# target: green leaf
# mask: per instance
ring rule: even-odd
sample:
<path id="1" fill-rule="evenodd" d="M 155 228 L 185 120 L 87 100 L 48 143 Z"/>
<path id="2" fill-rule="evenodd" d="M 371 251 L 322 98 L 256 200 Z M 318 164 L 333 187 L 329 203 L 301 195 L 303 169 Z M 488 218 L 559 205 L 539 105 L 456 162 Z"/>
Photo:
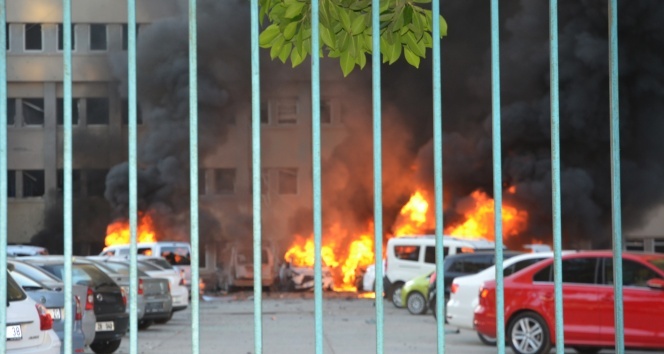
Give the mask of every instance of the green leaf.
<path id="1" fill-rule="evenodd" d="M 423 14 L 419 13 L 417 13 L 413 15 L 413 20 L 409 27 L 413 32 L 417 40 L 420 40 L 425 30 L 425 26 L 424 25 L 426 21 Z"/>
<path id="2" fill-rule="evenodd" d="M 353 69 L 355 65 L 355 62 L 351 56 L 349 52 L 343 52 L 340 58 L 340 63 L 342 71 L 344 75 L 344 77 L 348 76 Z"/>
<path id="3" fill-rule="evenodd" d="M 448 27 L 446 20 L 441 16 L 440 17 L 440 36 L 443 37 L 447 35 Z"/>
<path id="4" fill-rule="evenodd" d="M 411 23 L 412 22 L 413 14 L 413 9 L 411 6 L 405 5 L 407 6 L 404 6 L 403 14 L 404 24 L 406 25 Z"/>
<path id="5" fill-rule="evenodd" d="M 305 55 L 301 55 L 297 50 L 293 50 L 290 57 L 292 64 L 292 66 L 293 68 L 297 66 L 303 62 L 306 57 Z"/>
<path id="6" fill-rule="evenodd" d="M 340 31 L 338 38 L 337 36 L 338 42 L 338 47 L 341 52 L 343 52 L 347 51 L 350 44 L 352 38 L 351 34 L 345 31 Z"/>
<path id="7" fill-rule="evenodd" d="M 425 57 L 425 49 L 423 45 L 421 46 L 415 38 L 414 34 L 412 32 L 408 32 L 405 36 L 402 37 L 407 48 L 415 54 L 420 57 Z"/>
<path id="8" fill-rule="evenodd" d="M 357 57 L 356 62 L 360 67 L 362 70 L 365 66 L 367 61 L 365 52 L 361 52 Z"/>
<path id="9" fill-rule="evenodd" d="M 387 55 L 389 64 L 393 64 L 400 57 L 402 49 L 402 45 L 400 43 L 396 43 L 392 45 L 388 48 L 388 50 Z"/>
<path id="10" fill-rule="evenodd" d="M 285 39 L 287 40 L 291 40 L 294 36 L 295 35 L 298 28 L 298 22 L 290 22 L 284 29 L 283 34 Z"/>
<path id="11" fill-rule="evenodd" d="M 367 48 L 367 52 L 372 53 L 373 51 L 373 39 L 372 35 L 368 34 L 364 34 L 363 37 L 364 43 L 364 47 Z"/>
<path id="12" fill-rule="evenodd" d="M 335 48 L 337 39 L 334 33 L 330 29 L 326 27 L 320 26 L 319 30 L 321 35 L 322 42 L 326 45 L 331 48 Z"/>
<path id="13" fill-rule="evenodd" d="M 352 21 L 351 29 L 351 33 L 355 35 L 361 34 L 364 30 L 366 28 L 365 21 L 365 16 L 361 15 L 357 17 Z"/>
<path id="14" fill-rule="evenodd" d="M 266 28 L 260 35 L 259 38 L 259 42 L 260 46 L 264 48 L 269 47 L 272 42 L 280 33 L 278 26 L 274 24 L 272 24 Z"/>
<path id="15" fill-rule="evenodd" d="M 302 15 L 305 4 L 304 2 L 296 2 L 298 1 L 291 3 L 287 8 L 284 17 L 290 19 L 291 19 L 297 16 Z"/>
<path id="16" fill-rule="evenodd" d="M 280 52 L 285 41 L 284 37 L 281 35 L 279 35 L 272 44 L 272 47 L 270 53 L 271 59 L 273 60 L 279 56 Z"/>
<path id="17" fill-rule="evenodd" d="M 281 50 L 279 54 L 279 59 L 283 62 L 281 63 L 285 63 L 289 56 L 291 52 L 292 48 L 292 43 L 288 42 L 281 48 Z"/>
<path id="18" fill-rule="evenodd" d="M 351 32 L 351 21 L 349 13 L 344 9 L 340 9 L 339 12 L 342 28 L 347 32 Z"/>
<path id="19" fill-rule="evenodd" d="M 366 9 L 370 9 L 370 6 L 372 2 L 372 0 L 361 0 L 359 1 L 355 1 L 350 5 L 350 9 L 356 11 L 360 11 Z"/>
<path id="20" fill-rule="evenodd" d="M 419 68 L 420 61 L 420 57 L 414 53 L 407 47 L 405 47 L 404 50 L 404 55 L 407 62 L 413 66 L 417 68 Z"/>

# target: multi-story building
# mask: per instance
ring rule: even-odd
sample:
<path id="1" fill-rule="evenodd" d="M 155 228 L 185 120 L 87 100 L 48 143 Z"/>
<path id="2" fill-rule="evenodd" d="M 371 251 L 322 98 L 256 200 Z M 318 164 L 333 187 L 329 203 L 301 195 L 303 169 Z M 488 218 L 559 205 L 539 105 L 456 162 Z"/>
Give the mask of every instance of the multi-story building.
<path id="1" fill-rule="evenodd" d="M 7 0 L 8 166 L 9 224 L 8 241 L 15 243 L 28 243 L 43 229 L 61 229 L 62 178 L 63 100 L 62 2 L 58 0 Z M 127 101 L 113 72 L 109 58 L 127 54 L 127 3 L 108 0 L 72 0 L 73 39 L 73 130 L 74 228 L 75 252 L 83 254 L 99 251 L 103 245 L 106 225 L 112 220 L 110 207 L 104 198 L 105 178 L 110 168 L 127 160 Z M 280 89 L 262 93 L 262 182 L 263 218 L 270 223 L 270 229 L 264 231 L 264 238 L 270 240 L 287 239 L 287 216 L 304 205 L 311 205 L 312 171 L 310 82 L 292 82 L 277 85 Z M 202 205 L 221 221 L 222 233 L 206 240 L 233 239 L 232 231 L 223 227 L 239 215 L 251 215 L 251 106 L 237 107 L 224 147 L 201 158 L 199 180 Z M 338 97 L 324 96 L 321 105 L 321 120 L 325 137 L 321 148 L 325 157 L 344 138 L 346 130 L 341 121 L 343 107 Z M 139 0 L 137 10 L 139 31 L 157 21 L 177 14 L 180 9 L 177 0 Z M 139 134 L 144 134 L 149 127 L 141 122 L 139 113 Z M 47 233 L 44 237 L 60 241 L 56 236 Z"/>

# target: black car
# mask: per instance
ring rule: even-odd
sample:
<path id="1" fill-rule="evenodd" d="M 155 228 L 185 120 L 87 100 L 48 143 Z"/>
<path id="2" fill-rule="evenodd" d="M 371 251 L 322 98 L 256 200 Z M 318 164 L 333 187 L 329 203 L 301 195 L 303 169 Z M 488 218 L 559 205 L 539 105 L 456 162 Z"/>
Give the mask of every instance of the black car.
<path id="1" fill-rule="evenodd" d="M 445 306 L 450 296 L 450 288 L 455 277 L 477 273 L 495 264 L 495 252 L 491 251 L 481 251 L 483 252 L 465 253 L 452 255 L 445 257 L 443 264 L 444 274 Z M 430 279 L 428 294 L 429 308 L 433 310 L 433 315 L 436 316 L 436 273 L 434 272 Z M 503 251 L 503 260 L 521 254 L 523 252 L 510 251 Z"/>
<path id="2" fill-rule="evenodd" d="M 96 318 L 95 335 L 94 340 L 89 347 L 96 353 L 113 353 L 119 348 L 122 338 L 127 331 L 129 324 L 129 315 L 126 311 L 126 299 L 120 287 L 106 274 L 93 264 L 78 262 L 72 262 L 72 280 L 74 284 L 87 285 L 92 291 L 86 302 L 93 306 Z M 45 256 L 47 257 L 32 257 L 21 259 L 43 269 L 60 279 L 63 279 L 64 269 L 64 261 L 62 257 Z"/>

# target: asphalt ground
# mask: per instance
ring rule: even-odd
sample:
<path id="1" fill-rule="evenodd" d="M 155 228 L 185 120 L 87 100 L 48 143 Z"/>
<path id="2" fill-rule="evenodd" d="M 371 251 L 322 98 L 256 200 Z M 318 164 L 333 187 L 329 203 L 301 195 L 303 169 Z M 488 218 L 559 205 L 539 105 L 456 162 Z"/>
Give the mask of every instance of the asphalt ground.
<path id="1" fill-rule="evenodd" d="M 254 354 L 254 303 L 251 291 L 221 296 L 209 296 L 200 301 L 200 328 L 199 347 L 200 353 Z M 262 309 L 263 314 L 262 339 L 262 353 L 268 354 L 315 353 L 314 294 L 307 293 L 281 293 L 263 294 Z M 330 354 L 363 354 L 376 353 L 376 312 L 374 299 L 361 299 L 355 294 L 325 293 L 323 305 L 323 352 Z M 409 314 L 406 309 L 396 309 L 390 302 L 384 301 L 384 324 L 383 353 L 437 353 L 436 323 L 431 313 L 417 316 Z M 173 319 L 165 325 L 155 325 L 139 332 L 139 353 L 192 353 L 191 326 L 191 308 L 174 314 Z M 483 345 L 473 331 L 458 331 L 453 328 L 446 328 L 445 353 L 497 353 L 497 348 Z M 129 336 L 126 335 L 117 353 L 129 353 Z M 653 352 L 628 351 L 628 353 L 649 353 Z M 613 353 L 613 350 L 604 350 L 600 353 Z M 508 347 L 505 353 L 513 353 Z M 575 353 L 570 349 L 565 353 Z"/>

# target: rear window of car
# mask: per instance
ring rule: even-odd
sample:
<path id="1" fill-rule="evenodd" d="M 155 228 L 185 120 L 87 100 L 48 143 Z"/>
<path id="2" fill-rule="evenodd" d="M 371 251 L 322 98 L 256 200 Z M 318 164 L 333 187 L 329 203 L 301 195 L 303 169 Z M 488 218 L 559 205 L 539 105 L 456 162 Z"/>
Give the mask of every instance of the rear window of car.
<path id="1" fill-rule="evenodd" d="M 15 281 L 8 272 L 7 275 L 7 299 L 11 302 L 16 301 L 20 301 L 26 299 L 27 295 L 23 291 L 21 288 Z"/>
<path id="2" fill-rule="evenodd" d="M 517 272 L 529 266 L 539 262 L 546 258 L 531 258 L 533 259 L 528 259 L 519 261 L 509 266 L 504 269 L 504 276 L 508 276 Z"/>
<path id="3" fill-rule="evenodd" d="M 170 247 L 166 246 L 161 248 L 161 252 L 160 256 L 166 259 L 170 264 L 175 265 L 191 265 L 190 256 L 190 250 L 186 247 Z"/>
<path id="4" fill-rule="evenodd" d="M 596 282 L 597 266 L 597 258 L 574 258 L 561 261 L 562 265 L 563 283 L 572 283 L 595 284 Z M 552 265 L 548 265 L 533 276 L 533 281 L 546 282 L 553 282 L 553 278 Z"/>
<path id="5" fill-rule="evenodd" d="M 647 262 L 653 265 L 662 271 L 664 271 L 664 258 L 660 258 L 658 259 L 651 259 Z"/>
<path id="6" fill-rule="evenodd" d="M 418 246 L 403 245 L 401 246 L 394 246 L 394 253 L 397 258 L 402 260 L 417 261 L 419 257 L 420 247 Z"/>

